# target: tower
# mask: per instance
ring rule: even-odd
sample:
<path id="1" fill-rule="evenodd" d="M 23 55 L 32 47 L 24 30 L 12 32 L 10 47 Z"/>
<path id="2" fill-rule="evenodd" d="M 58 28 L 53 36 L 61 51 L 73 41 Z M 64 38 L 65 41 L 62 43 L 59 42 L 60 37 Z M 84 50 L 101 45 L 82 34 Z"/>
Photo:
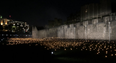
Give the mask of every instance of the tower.
<path id="1" fill-rule="evenodd" d="M 109 15 L 111 12 L 111 0 L 100 0 L 100 15 L 103 16 Z"/>
<path id="2" fill-rule="evenodd" d="M 85 5 L 81 7 L 81 21 L 85 21 L 90 20 L 92 19 L 101 17 L 106 16 L 111 14 L 111 1 L 109 0 L 100 0 L 100 3 L 93 3 Z"/>

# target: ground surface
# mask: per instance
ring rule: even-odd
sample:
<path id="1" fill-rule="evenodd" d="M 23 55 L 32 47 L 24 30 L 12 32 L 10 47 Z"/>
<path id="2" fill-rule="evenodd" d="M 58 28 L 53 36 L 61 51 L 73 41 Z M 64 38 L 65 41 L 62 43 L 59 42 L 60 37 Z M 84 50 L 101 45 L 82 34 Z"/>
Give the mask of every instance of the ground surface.
<path id="1" fill-rule="evenodd" d="M 64 48 L 62 48 L 56 51 L 52 51 L 54 52 L 54 55 L 51 55 L 52 50 L 47 50 L 43 47 L 45 46 L 39 46 L 41 45 L 35 46 L 35 43 L 31 44 L 31 46 L 28 45 L 30 44 L 26 44 L 12 45 L 7 45 L 0 43 L 0 56 L 1 60 L 0 58 L 1 63 L 5 63 L 9 62 L 16 63 L 29 63 L 27 62 L 32 63 L 57 63 L 61 62 L 68 63 L 78 63 L 76 62 L 83 63 L 98 63 L 115 62 L 116 60 L 115 61 L 116 57 L 115 56 L 106 58 L 104 58 L 104 53 L 102 52 L 98 55 L 97 56 L 96 51 L 85 51 L 87 50 L 80 51 L 80 49 L 76 49 L 70 50 L 70 48 L 65 51 Z"/>

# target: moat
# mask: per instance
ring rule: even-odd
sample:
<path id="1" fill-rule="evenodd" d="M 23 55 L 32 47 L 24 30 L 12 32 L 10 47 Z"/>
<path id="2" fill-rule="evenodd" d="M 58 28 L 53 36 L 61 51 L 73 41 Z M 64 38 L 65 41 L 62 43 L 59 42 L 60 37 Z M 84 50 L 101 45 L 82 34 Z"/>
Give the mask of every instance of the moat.
<path id="1" fill-rule="evenodd" d="M 98 40 L 100 41 L 89 40 L 85 41 L 86 40 L 64 40 L 50 39 L 52 40 L 45 39 L 41 39 L 37 40 L 39 39 L 23 38 L 22 39 L 16 38 L 12 38 L 7 42 L 1 42 L 0 44 L 1 50 L 0 48 L 1 52 L 0 51 L 1 55 L 1 59 L 2 57 L 1 61 L 5 62 L 4 63 L 8 62 L 17 63 L 33 62 L 33 63 L 37 62 L 46 63 L 55 63 L 53 62 L 57 63 L 61 62 L 68 63 L 68 62 L 75 63 L 79 62 L 84 63 L 94 63 L 92 62 L 96 63 L 107 62 L 112 62 L 110 61 L 114 62 L 116 58 L 116 48 L 115 44 L 116 45 L 115 41 L 102 41 Z"/>

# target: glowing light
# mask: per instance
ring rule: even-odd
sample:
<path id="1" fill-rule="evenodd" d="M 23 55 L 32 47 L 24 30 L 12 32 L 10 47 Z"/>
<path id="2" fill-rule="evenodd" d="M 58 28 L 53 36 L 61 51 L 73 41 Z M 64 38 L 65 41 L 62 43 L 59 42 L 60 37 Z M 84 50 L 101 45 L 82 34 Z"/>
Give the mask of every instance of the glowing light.
<path id="1" fill-rule="evenodd" d="M 72 48 L 69 49 L 72 50 Z"/>
<path id="2" fill-rule="evenodd" d="M 99 54 L 98 52 L 97 54 Z"/>
<path id="3" fill-rule="evenodd" d="M 113 50 L 116 51 L 116 49 Z"/>
<path id="4" fill-rule="evenodd" d="M 93 44 L 94 42 L 94 40 L 92 44 L 91 42 L 88 44 L 83 42 L 86 42 L 81 40 L 81 43 L 80 41 L 76 42 L 70 42 L 72 41 L 68 42 L 64 41 L 59 41 L 55 40 L 51 41 L 50 42 L 51 38 L 47 39 L 46 38 L 40 39 L 26 38 L 11 38 L 7 41 L 9 41 L 9 44 L 6 45 L 13 45 L 17 44 L 15 45 L 20 44 L 24 44 L 24 43 L 28 44 L 28 42 L 31 47 L 30 43 L 37 43 L 39 44 L 48 50 L 50 49 L 54 49 L 56 51 L 58 49 L 60 49 L 60 47 L 64 47 L 64 50 L 66 50 L 66 46 L 67 47 L 71 46 L 70 50 L 74 50 L 71 48 L 74 47 L 77 49 L 82 50 L 80 51 L 84 50 L 93 51 L 94 50 L 98 52 L 95 54 L 100 54 L 101 50 L 102 51 L 106 52 L 104 53 L 109 55 L 109 52 L 116 51 L 116 49 L 113 49 L 114 46 L 113 45 L 115 44 L 111 45 L 113 44 L 107 45 L 107 41 L 106 43 L 100 43 L 98 42 L 97 44 Z M 116 54 L 113 53 L 113 54 L 111 54 L 112 57 L 113 55 L 114 54 L 116 57 Z M 109 48 L 107 47 L 106 49 L 106 45 L 110 47 Z M 80 44 L 81 48 L 78 48 Z M 106 57 L 104 58 L 107 58 L 107 55 L 104 56 Z M 53 54 L 52 51 L 51 54 Z M 11 43 L 14 42 L 16 43 Z M 36 45 L 38 44 L 34 44 Z M 28 40 L 30 41 L 27 41 Z"/>
<path id="5" fill-rule="evenodd" d="M 3 23 L 0 24 L 3 25 Z"/>
<path id="6" fill-rule="evenodd" d="M 113 56 L 113 54 L 110 55 Z"/>
<path id="7" fill-rule="evenodd" d="M 50 53 L 53 54 L 53 52 Z"/>
<path id="8" fill-rule="evenodd" d="M 107 58 L 107 56 L 104 57 Z"/>
<path id="9" fill-rule="evenodd" d="M 106 54 L 108 54 L 108 51 L 106 51 Z"/>

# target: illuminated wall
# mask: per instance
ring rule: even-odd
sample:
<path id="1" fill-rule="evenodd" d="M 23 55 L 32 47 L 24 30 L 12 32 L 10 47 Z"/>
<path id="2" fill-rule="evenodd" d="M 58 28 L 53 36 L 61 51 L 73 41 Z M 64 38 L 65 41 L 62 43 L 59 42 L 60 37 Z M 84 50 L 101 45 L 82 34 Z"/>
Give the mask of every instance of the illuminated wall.
<path id="1" fill-rule="evenodd" d="M 81 22 L 79 23 L 67 25 L 63 25 L 56 28 L 52 28 L 48 30 L 42 30 L 40 31 L 36 30 L 37 33 L 32 32 L 32 34 L 36 34 L 31 36 L 34 38 L 35 37 L 39 38 L 48 37 L 58 37 L 68 39 L 87 39 L 102 40 L 107 40 L 111 39 L 112 40 L 116 40 L 116 24 L 115 26 L 116 22 L 116 13 L 111 13 L 111 4 L 110 0 L 100 0 L 100 3 L 89 4 L 81 7 Z M 35 29 L 32 30 L 35 31 Z M 110 25 L 109 23 L 110 21 Z"/>
<path id="2" fill-rule="evenodd" d="M 14 30 L 15 31 L 19 29 L 20 31 L 22 31 L 23 30 L 25 34 L 25 32 L 28 32 L 29 29 L 29 25 L 26 22 L 21 22 L 21 21 L 10 21 L 9 19 L 6 19 L 6 18 L 0 19 L 0 25 L 5 26 L 7 25 L 10 26 L 12 28 L 11 26 L 15 26 L 17 29 Z M 22 30 L 20 30 L 22 28 Z M 11 29 L 13 31 L 13 30 Z M 10 29 L 9 29 L 10 30 Z"/>
<path id="3" fill-rule="evenodd" d="M 84 21 L 82 26 L 80 23 L 79 23 L 67 25 L 63 25 L 56 28 L 45 29 L 43 30 L 38 31 L 38 30 L 33 28 L 32 37 L 35 38 L 33 37 L 40 38 L 54 37 L 58 37 L 68 39 L 87 39 L 102 40 L 110 40 L 108 39 L 112 40 L 116 40 L 116 24 L 115 26 L 116 22 L 116 16 L 112 17 L 108 16 L 104 16 L 106 17 L 103 17 L 103 19 L 100 19 L 104 21 L 99 21 L 99 19 L 92 19 L 92 23 L 89 23 L 89 21 Z M 110 26 L 109 23 L 109 19 L 112 19 L 110 23 Z"/>
<path id="4" fill-rule="evenodd" d="M 9 19 L 0 19 L 1 26 L 2 25 L 8 25 L 8 22 L 7 24 L 8 20 Z"/>
<path id="5" fill-rule="evenodd" d="M 1 21 L 1 25 L 3 25 L 3 21 Z"/>

